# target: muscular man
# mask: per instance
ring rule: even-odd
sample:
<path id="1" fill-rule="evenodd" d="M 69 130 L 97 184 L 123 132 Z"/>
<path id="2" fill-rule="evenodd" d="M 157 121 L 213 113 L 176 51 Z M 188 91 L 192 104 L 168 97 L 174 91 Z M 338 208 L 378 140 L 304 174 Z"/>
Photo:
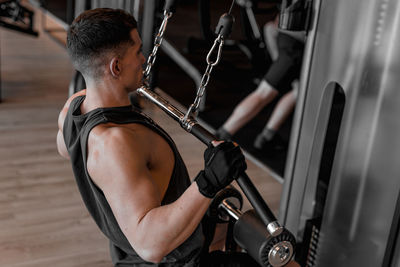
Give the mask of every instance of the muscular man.
<path id="1" fill-rule="evenodd" d="M 74 66 L 85 78 L 87 89 L 73 95 L 66 103 L 59 116 L 59 129 L 57 140 L 58 152 L 71 161 L 75 178 L 86 207 L 103 233 L 108 237 L 113 264 L 117 266 L 198 266 L 220 262 L 224 266 L 256 266 L 255 262 L 246 258 L 243 265 L 237 263 L 233 265 L 225 264 L 231 259 L 219 253 L 214 258 L 204 252 L 203 245 L 204 239 L 200 223 L 212 199 L 218 191 L 226 186 L 246 168 L 245 160 L 239 148 L 230 142 L 214 142 L 204 153 L 205 167 L 191 183 L 185 166 L 174 143 L 168 135 L 151 120 L 130 105 L 128 94 L 140 86 L 142 77 L 142 66 L 145 61 L 141 51 L 141 41 L 137 32 L 135 19 L 124 11 L 111 9 L 95 9 L 83 13 L 71 24 L 67 38 L 67 49 Z"/>
<path id="2" fill-rule="evenodd" d="M 205 168 L 197 176 L 191 185 L 186 168 L 174 144 L 167 134 L 145 116 L 131 107 L 127 94 L 140 86 L 142 77 L 142 66 L 145 61 L 141 51 L 141 43 L 134 18 L 121 10 L 105 9 L 97 9 L 85 12 L 75 19 L 68 32 L 67 41 L 67 49 L 75 68 L 82 73 L 86 81 L 87 89 L 73 95 L 66 103 L 59 117 L 59 129 L 57 140 L 59 153 L 65 157 L 70 158 L 76 180 L 86 206 L 101 230 L 109 238 L 113 263 L 117 266 L 146 266 L 151 263 L 164 263 L 164 266 L 194 266 L 198 265 L 203 238 L 200 222 L 214 194 L 227 185 L 241 172 L 247 167 L 240 149 L 231 143 L 223 143 L 207 149 L 205 153 Z"/>

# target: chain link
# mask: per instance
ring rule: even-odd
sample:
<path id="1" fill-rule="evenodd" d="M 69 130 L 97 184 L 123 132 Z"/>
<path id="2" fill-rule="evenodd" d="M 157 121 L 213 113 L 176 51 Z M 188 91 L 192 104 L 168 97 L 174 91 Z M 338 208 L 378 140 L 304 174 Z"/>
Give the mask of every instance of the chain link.
<path id="1" fill-rule="evenodd" d="M 156 59 L 157 54 L 158 50 L 161 45 L 167 25 L 169 19 L 172 15 L 172 12 L 170 12 L 164 11 L 164 17 L 158 33 L 157 34 L 155 38 L 154 43 L 153 49 L 148 58 L 145 70 L 143 72 L 143 81 L 145 86 L 149 88 L 149 80 L 151 71 Z"/>
<path id="2" fill-rule="evenodd" d="M 194 102 L 189 108 L 183 120 L 186 121 L 192 116 L 192 117 L 196 117 L 200 104 L 205 92 L 205 90 L 209 82 L 211 74 L 213 67 L 217 65 L 221 59 L 221 55 L 222 49 L 224 42 L 223 38 L 220 34 L 215 40 L 213 45 L 206 57 L 207 66 L 205 72 L 202 77 Z M 217 50 L 217 55 L 215 61 L 212 61 L 211 58 L 212 55 L 215 50 Z"/>

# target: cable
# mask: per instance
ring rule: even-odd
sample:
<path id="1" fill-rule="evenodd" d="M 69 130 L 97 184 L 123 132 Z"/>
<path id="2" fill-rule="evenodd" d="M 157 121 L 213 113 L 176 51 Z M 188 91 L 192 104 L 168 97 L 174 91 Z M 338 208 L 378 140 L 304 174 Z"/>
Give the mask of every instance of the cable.
<path id="1" fill-rule="evenodd" d="M 231 4 L 230 8 L 228 12 L 228 14 L 230 14 L 235 3 L 235 0 L 233 0 Z"/>

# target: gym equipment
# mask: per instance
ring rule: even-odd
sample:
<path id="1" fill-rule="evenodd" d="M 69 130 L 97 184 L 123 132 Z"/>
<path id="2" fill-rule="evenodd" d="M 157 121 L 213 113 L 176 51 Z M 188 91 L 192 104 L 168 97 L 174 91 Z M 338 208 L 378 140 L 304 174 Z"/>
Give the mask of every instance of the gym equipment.
<path id="1" fill-rule="evenodd" d="M 292 235 L 286 230 L 277 237 L 272 237 L 254 210 L 249 210 L 243 213 L 241 210 L 243 203 L 242 195 L 233 186 L 229 186 L 219 192 L 213 199 L 208 210 L 207 215 L 217 223 L 229 223 L 225 247 L 227 251 L 236 251 L 238 245 L 243 248 L 246 248 L 247 252 L 262 266 L 281 266 L 289 262 L 290 258 L 294 251 L 293 242 L 295 242 Z M 280 239 L 278 241 L 273 239 Z"/>
<path id="2" fill-rule="evenodd" d="M 233 252 L 237 251 L 237 244 L 234 239 L 233 232 L 233 228 L 236 220 L 229 215 L 221 205 L 229 204 L 233 209 L 241 211 L 243 204 L 243 200 L 242 196 L 238 190 L 231 185 L 226 187 L 215 195 L 207 211 L 206 216 L 208 224 L 207 226 L 203 226 L 205 230 L 210 232 L 206 238 L 205 245 L 207 250 L 212 241 L 215 231 L 217 223 L 226 223 L 228 224 L 225 242 L 225 250 L 228 252 Z M 226 205 L 227 209 L 229 207 Z"/>
<path id="3" fill-rule="evenodd" d="M 10 0 L 2 1 L 0 0 L 0 26 L 8 29 L 26 34 L 36 37 L 38 36 L 38 32 L 34 31 L 33 29 L 34 19 L 33 21 L 34 12 L 20 4 L 20 0 Z M 1 88 L 1 70 L 0 73 L 0 102 L 2 101 Z M 1 55 L 0 57 L 0 68 L 1 66 Z"/>
<path id="4" fill-rule="evenodd" d="M 160 11 L 159 5 L 160 5 L 159 1 L 153 0 L 147 0 L 143 1 L 144 9 L 143 7 L 144 12 L 142 24 L 142 31 L 141 33 L 143 45 L 143 53 L 146 58 L 150 55 L 154 45 L 153 43 L 154 37 L 156 30 L 155 24 L 159 22 L 161 14 L 163 18 L 163 15 Z M 196 87 L 200 86 L 201 79 L 201 75 L 197 68 L 190 63 L 178 50 L 171 42 L 164 38 L 162 42 L 159 47 L 164 51 L 166 55 L 170 57 L 193 81 Z M 149 88 L 153 89 L 157 83 L 157 68 L 153 67 L 151 75 L 148 81 L 149 83 Z M 205 105 L 204 100 L 201 104 L 200 110 L 203 110 Z"/>
<path id="5" fill-rule="evenodd" d="M 234 3 L 240 7 L 244 36 L 243 40 L 238 41 L 229 39 L 224 40 L 225 44 L 228 49 L 241 51 L 250 60 L 252 68 L 251 74 L 257 77 L 265 73 L 271 61 L 269 55 L 265 49 L 265 45 L 255 18 L 255 12 L 271 13 L 276 11 L 275 4 L 266 9 L 258 8 L 258 0 L 236 0 Z M 215 35 L 210 26 L 210 0 L 199 0 L 198 5 L 200 23 L 203 39 L 189 38 L 187 46 L 189 51 L 193 51 L 200 47 L 202 48 L 209 47 L 213 42 Z M 202 76 L 198 69 L 184 56 L 179 51 L 170 40 L 164 38 L 160 46 L 161 50 L 181 68 L 192 80 L 197 88 L 200 86 Z M 155 0 L 146 0 L 144 3 L 144 11 L 143 30 L 141 35 L 143 40 L 143 51 L 146 58 L 151 50 L 150 45 L 151 43 L 149 39 L 154 37 L 154 25 L 160 18 L 161 13 Z M 157 83 L 157 68 L 153 69 L 153 73 L 150 80 L 150 88 L 154 88 Z M 206 96 L 204 95 L 200 104 L 199 111 L 203 111 L 205 108 Z M 273 5 L 277 0 L 269 0 Z"/>
<path id="6" fill-rule="evenodd" d="M 244 40 L 225 40 L 226 42 L 227 48 L 239 50 L 250 60 L 253 71 L 256 75 L 264 74 L 268 67 L 271 61 L 266 49 L 262 34 L 261 34 L 259 25 L 257 23 L 255 15 L 256 12 L 270 13 L 271 14 L 276 12 L 276 7 L 273 5 L 266 9 L 258 9 L 258 1 L 254 0 L 235 0 L 235 4 L 240 8 L 241 23 Z M 215 35 L 211 27 L 211 11 L 213 8 L 210 0 L 201 0 L 198 2 L 201 31 L 206 44 L 210 44 L 215 37 Z M 195 40 L 193 37 L 190 41 L 189 46 L 192 47 L 202 43 L 200 40 Z M 267 1 L 270 2 L 274 3 L 274 1 Z"/>
<path id="7" fill-rule="evenodd" d="M 33 36 L 38 36 L 38 32 L 33 30 L 33 26 L 34 20 L 33 21 L 34 12 L 27 8 L 22 5 L 20 0 L 9 0 L 5 1 L 0 1 L 0 26 L 16 31 L 24 33 Z"/>
<path id="8" fill-rule="evenodd" d="M 400 266 L 400 170 L 399 166 L 400 148 L 400 126 L 398 116 L 400 112 L 400 91 L 398 90 L 400 65 L 400 2 L 395 0 L 336 0 L 313 0 L 313 12 L 308 34 L 297 105 L 285 172 L 285 181 L 281 198 L 280 220 L 295 233 L 304 253 L 304 258 L 297 261 L 303 266 L 335 267 L 340 266 L 378 266 L 393 267 Z"/>
<path id="9" fill-rule="evenodd" d="M 237 220 L 235 226 L 238 230 L 234 233 L 235 238 L 258 262 L 264 266 L 282 266 L 288 262 L 294 254 L 295 242 L 293 235 L 281 226 L 245 172 L 243 172 L 236 180 L 249 201 L 255 209 L 255 213 L 248 212 L 243 215 L 227 202 L 230 208 L 225 209 L 228 214 Z M 148 88 L 148 77 L 156 58 L 157 51 L 162 42 L 168 21 L 172 15 L 170 7 L 175 2 L 170 0 L 165 3 L 164 18 L 159 31 L 155 39 L 155 44 L 152 52 L 148 59 L 148 64 L 144 73 L 145 85 L 138 89 L 138 93 L 145 97 L 154 103 L 164 111 L 171 117 L 180 123 L 181 127 L 196 137 L 205 144 L 209 145 L 216 137 L 199 124 L 195 119 L 199 106 L 201 100 L 204 94 L 213 67 L 217 65 L 221 56 L 221 51 L 224 43 L 224 39 L 228 37 L 233 23 L 233 17 L 230 13 L 222 15 L 216 31 L 217 36 L 212 47 L 207 55 L 207 63 L 208 65 L 204 74 L 194 102 L 189 108 L 186 115 L 156 93 Z M 213 54 L 216 54 L 216 58 L 212 59 Z M 248 227 L 250 230 L 243 230 Z M 248 239 L 247 234 L 252 239 Z"/>
<path id="10" fill-rule="evenodd" d="M 216 195 L 213 199 L 208 209 L 207 214 L 210 218 L 214 218 L 217 223 L 225 223 L 230 221 L 230 216 L 225 212 L 221 212 L 221 208 L 220 205 L 226 203 L 224 202 L 229 201 L 230 205 L 236 209 L 242 210 L 241 209 L 243 205 L 243 200 L 242 196 L 239 191 L 232 186 L 228 186 L 222 190 L 216 194 Z"/>

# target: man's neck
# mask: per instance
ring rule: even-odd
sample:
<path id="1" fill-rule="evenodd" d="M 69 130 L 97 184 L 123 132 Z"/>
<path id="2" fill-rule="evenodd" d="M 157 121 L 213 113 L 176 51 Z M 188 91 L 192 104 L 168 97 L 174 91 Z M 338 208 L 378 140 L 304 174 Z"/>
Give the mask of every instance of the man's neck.
<path id="1" fill-rule="evenodd" d="M 103 82 L 103 83 L 87 83 L 86 97 L 84 102 L 81 108 L 84 113 L 86 113 L 92 110 L 97 108 L 112 107 L 125 106 L 130 105 L 129 97 L 128 96 L 128 92 L 123 88 L 112 83 Z"/>

